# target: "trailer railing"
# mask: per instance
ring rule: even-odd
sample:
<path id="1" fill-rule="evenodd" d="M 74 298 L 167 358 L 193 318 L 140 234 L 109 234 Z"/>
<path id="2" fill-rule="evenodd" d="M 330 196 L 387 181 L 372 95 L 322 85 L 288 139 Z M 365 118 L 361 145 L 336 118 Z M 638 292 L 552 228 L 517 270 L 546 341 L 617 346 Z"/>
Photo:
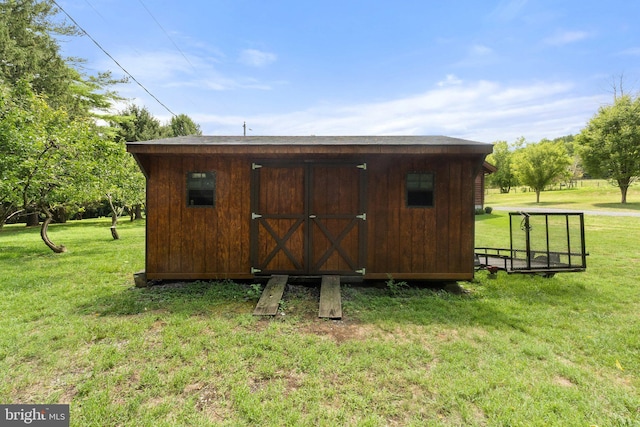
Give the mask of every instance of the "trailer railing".
<path id="1" fill-rule="evenodd" d="M 584 271 L 586 267 L 586 259 L 588 255 L 586 251 L 584 227 L 584 217 L 582 213 L 510 212 L 510 248 L 477 247 L 475 251 L 477 268 L 493 267 L 512 273 L 527 273 L 531 274 L 540 273 L 550 276 L 558 272 L 567 272 Z"/>

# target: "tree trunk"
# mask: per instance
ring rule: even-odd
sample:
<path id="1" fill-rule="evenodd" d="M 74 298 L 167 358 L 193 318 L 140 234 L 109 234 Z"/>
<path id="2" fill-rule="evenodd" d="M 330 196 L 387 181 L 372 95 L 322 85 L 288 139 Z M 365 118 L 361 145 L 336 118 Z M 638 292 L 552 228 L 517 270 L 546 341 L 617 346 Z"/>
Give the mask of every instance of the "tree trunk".
<path id="1" fill-rule="evenodd" d="M 111 194 L 106 194 L 109 204 L 111 211 L 111 215 L 112 223 L 110 228 L 112 237 L 115 241 L 119 239 L 119 235 L 117 231 L 118 212 L 117 211 L 113 203 L 112 197 Z"/>
<path id="2" fill-rule="evenodd" d="M 42 224 L 40 233 L 42 239 L 47 246 L 55 253 L 61 253 L 66 252 L 66 247 L 63 245 L 58 246 L 53 243 L 49 238 L 47 233 L 49 224 L 52 222 L 53 218 L 52 214 L 48 208 L 44 208 L 43 210 L 46 215 L 46 218 Z"/>
<path id="3" fill-rule="evenodd" d="M 629 187 L 630 181 L 629 179 L 625 180 L 620 180 L 620 179 L 617 181 L 621 192 L 621 204 L 626 204 L 627 202 L 627 192 Z"/>
<path id="4" fill-rule="evenodd" d="M 134 206 L 135 215 L 134 220 L 139 220 L 143 219 L 142 215 L 142 211 L 141 204 L 138 204 Z"/>
<path id="5" fill-rule="evenodd" d="M 64 206 L 59 206 L 61 207 L 56 208 L 54 212 L 53 213 L 53 219 L 54 219 L 56 223 L 66 223 L 68 219 L 68 217 L 66 209 Z"/>
<path id="6" fill-rule="evenodd" d="M 116 213 L 114 210 L 112 213 L 112 224 L 110 228 L 111 232 L 111 234 L 114 240 L 118 240 L 119 239 L 119 235 L 117 231 L 117 222 L 118 218 Z"/>
<path id="7" fill-rule="evenodd" d="M 541 191 L 539 190 L 535 190 L 536 194 L 536 203 L 538 204 L 540 201 L 540 195 Z"/>
<path id="8" fill-rule="evenodd" d="M 7 215 L 8 211 L 5 212 L 4 215 L 5 216 L 0 223 L 0 227 L 1 227 L 9 221 L 14 216 L 22 214 L 24 211 L 24 209 L 20 209 L 15 211 L 10 214 Z"/>
<path id="9" fill-rule="evenodd" d="M 37 226 L 40 224 L 38 212 L 36 211 L 29 210 L 26 215 L 26 226 L 29 227 L 33 226 Z"/>

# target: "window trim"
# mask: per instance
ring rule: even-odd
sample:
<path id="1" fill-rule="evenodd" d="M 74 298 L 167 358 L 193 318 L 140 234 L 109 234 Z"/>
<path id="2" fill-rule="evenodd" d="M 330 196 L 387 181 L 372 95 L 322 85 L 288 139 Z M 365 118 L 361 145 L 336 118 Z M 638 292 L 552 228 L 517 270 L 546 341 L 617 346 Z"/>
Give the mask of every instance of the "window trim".
<path id="1" fill-rule="evenodd" d="M 426 171 L 408 171 L 405 176 L 405 207 L 411 209 L 415 208 L 420 209 L 427 209 L 435 207 L 435 185 L 436 175 L 434 172 Z M 414 204 L 410 204 L 409 199 L 409 195 L 410 191 L 421 192 L 420 189 L 409 189 L 409 175 L 431 175 L 431 189 L 421 191 L 426 193 L 431 192 L 431 204 L 423 205 Z"/>
<path id="2" fill-rule="evenodd" d="M 207 171 L 188 171 L 186 175 L 186 189 L 185 193 L 186 200 L 186 204 L 188 208 L 212 208 L 216 206 L 217 175 L 216 171 L 211 170 Z M 199 174 L 210 175 L 201 178 L 207 179 L 208 178 L 212 180 L 212 189 L 209 190 L 213 193 L 212 202 L 211 204 L 191 204 L 190 191 L 195 190 L 201 190 L 203 189 L 190 188 L 190 183 L 195 182 L 199 182 L 193 180 L 198 179 L 191 176 L 195 174 Z"/>

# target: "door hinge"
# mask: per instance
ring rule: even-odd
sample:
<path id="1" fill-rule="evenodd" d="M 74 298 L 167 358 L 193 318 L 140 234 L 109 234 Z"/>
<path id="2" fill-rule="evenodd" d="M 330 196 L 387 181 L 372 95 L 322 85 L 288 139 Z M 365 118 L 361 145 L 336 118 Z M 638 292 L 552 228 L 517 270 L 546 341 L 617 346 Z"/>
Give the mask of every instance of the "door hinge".
<path id="1" fill-rule="evenodd" d="M 258 269 L 251 267 L 251 274 L 254 274 L 262 272 L 260 271 L 262 270 Z"/>
<path id="2" fill-rule="evenodd" d="M 356 218 L 360 219 L 364 221 L 366 221 L 367 217 L 366 213 L 362 213 L 364 214 L 358 215 L 357 214 Z"/>
<path id="3" fill-rule="evenodd" d="M 363 170 L 367 170 L 367 164 L 365 161 L 365 163 L 358 165 L 357 164 L 357 168 L 359 168 Z"/>
<path id="4" fill-rule="evenodd" d="M 258 169 L 263 167 L 262 166 L 262 165 L 254 163 L 252 163 L 252 170 Z"/>
<path id="5" fill-rule="evenodd" d="M 366 268 L 364 268 L 354 271 L 359 274 L 365 275 L 366 273 Z"/>
<path id="6" fill-rule="evenodd" d="M 260 218 L 262 218 L 262 215 L 258 214 L 252 212 L 251 217 L 252 220 Z"/>

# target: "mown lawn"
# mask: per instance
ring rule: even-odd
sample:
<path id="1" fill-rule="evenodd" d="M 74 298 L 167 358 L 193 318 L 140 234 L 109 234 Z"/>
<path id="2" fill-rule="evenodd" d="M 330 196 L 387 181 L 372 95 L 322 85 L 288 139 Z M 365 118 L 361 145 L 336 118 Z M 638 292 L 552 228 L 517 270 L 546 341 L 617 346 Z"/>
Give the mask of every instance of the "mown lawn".
<path id="1" fill-rule="evenodd" d="M 51 226 L 51 239 L 68 247 L 69 253 L 56 255 L 44 248 L 37 230 L 12 225 L 0 230 L 0 401 L 4 403 L 70 403 L 72 426 L 272 425 L 357 426 L 413 425 L 472 426 L 562 425 L 567 426 L 631 426 L 640 424 L 640 285 L 638 281 L 640 218 L 587 217 L 588 270 L 584 273 L 557 275 L 553 279 L 502 274 L 493 280 L 481 271 L 474 282 L 461 284 L 471 292 L 460 296 L 423 287 L 395 288 L 351 286 L 343 288 L 344 321 L 317 320 L 317 287 L 289 286 L 278 317 L 258 320 L 251 315 L 257 297 L 251 283 L 169 283 L 146 289 L 133 289 L 132 273 L 143 268 L 144 223 L 122 222 L 120 242 L 110 240 L 109 220 L 91 220 Z M 508 244 L 508 219 L 506 213 L 477 216 L 477 245 Z"/>
<path id="2" fill-rule="evenodd" d="M 621 212 L 640 212 L 640 182 L 633 183 L 627 191 L 627 204 L 621 204 L 621 190 L 605 180 L 583 180 L 577 182 L 575 187 L 571 188 L 555 189 L 541 192 L 540 203 L 536 203 L 536 197 L 535 192 L 529 191 L 524 187 L 512 188 L 508 194 L 500 194 L 498 189 L 492 188 L 486 190 L 485 205 L 495 207 L 506 206 L 515 207 L 549 207 L 576 210 L 587 210 Z"/>

